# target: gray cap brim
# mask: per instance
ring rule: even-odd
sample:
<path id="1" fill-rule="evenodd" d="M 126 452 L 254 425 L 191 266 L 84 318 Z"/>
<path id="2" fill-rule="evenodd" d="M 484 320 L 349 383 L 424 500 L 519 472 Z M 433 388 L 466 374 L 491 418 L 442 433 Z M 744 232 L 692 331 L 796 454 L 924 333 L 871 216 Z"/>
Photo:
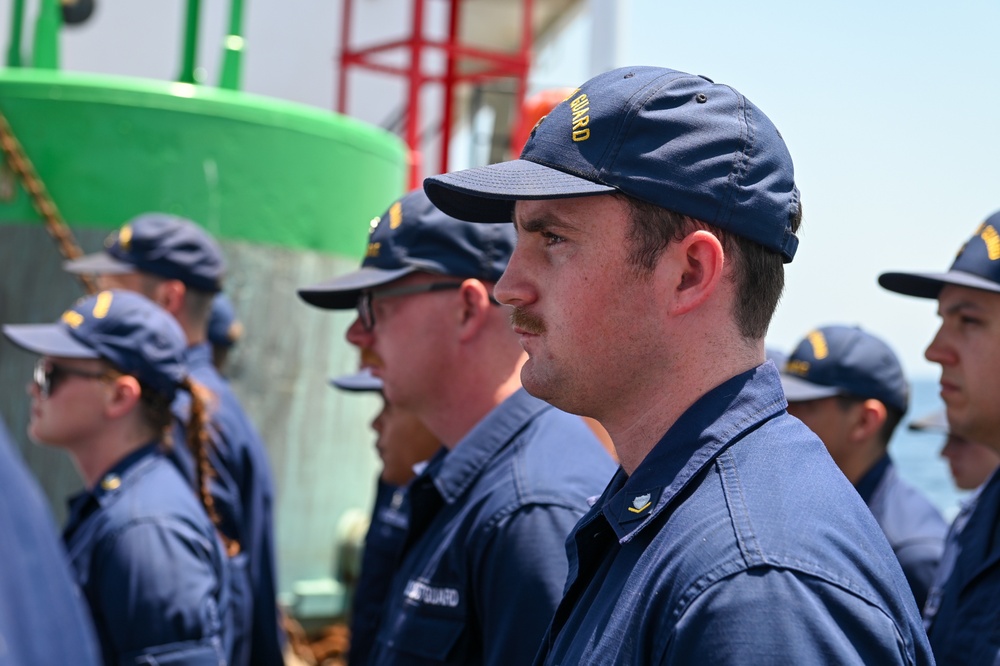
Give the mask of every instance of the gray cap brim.
<path id="1" fill-rule="evenodd" d="M 995 282 L 973 274 L 960 271 L 950 271 L 946 273 L 910 273 L 894 272 L 884 273 L 879 276 L 878 282 L 883 288 L 901 294 L 923 298 L 936 299 L 944 285 L 948 284 L 993 292 L 1000 292 L 1000 283 Z"/>
<path id="2" fill-rule="evenodd" d="M 781 373 L 780 379 L 786 398 L 789 403 L 796 402 L 804 402 L 826 398 L 842 394 L 840 388 L 821 385 L 810 382 L 798 377 L 788 375 Z"/>
<path id="3" fill-rule="evenodd" d="M 364 267 L 358 270 L 327 281 L 299 289 L 297 293 L 307 304 L 326 309 L 352 309 L 356 307 L 358 299 L 362 291 L 392 282 L 417 271 L 417 267 L 406 267 L 394 270 L 387 270 L 369 267 Z"/>
<path id="4" fill-rule="evenodd" d="M 490 223 L 511 221 L 514 201 L 567 198 L 612 193 L 615 188 L 588 180 L 535 162 L 521 159 L 425 178 L 424 189 L 432 203 L 447 214 L 462 220 Z"/>
<path id="5" fill-rule="evenodd" d="M 364 368 L 358 372 L 329 379 L 331 385 L 337 388 L 348 391 L 364 391 L 369 392 L 382 390 L 383 386 L 382 380 L 372 375 L 370 368 Z"/>
<path id="6" fill-rule="evenodd" d="M 98 252 L 70 260 L 65 261 L 62 266 L 63 270 L 72 274 L 114 275 L 132 273 L 138 270 L 136 266 L 119 260 L 104 252 Z"/>
<path id="7" fill-rule="evenodd" d="M 99 358 L 99 354 L 95 351 L 79 342 L 68 333 L 64 328 L 57 324 L 44 324 L 40 325 L 3 325 L 3 332 L 10 341 L 21 348 L 41 355 L 70 358 L 81 358 L 88 359 Z"/>

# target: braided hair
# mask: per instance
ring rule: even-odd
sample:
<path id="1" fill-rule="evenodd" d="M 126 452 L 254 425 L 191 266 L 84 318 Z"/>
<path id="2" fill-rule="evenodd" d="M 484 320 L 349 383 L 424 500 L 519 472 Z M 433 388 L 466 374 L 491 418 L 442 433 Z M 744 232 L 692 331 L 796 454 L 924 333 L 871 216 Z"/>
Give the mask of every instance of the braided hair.
<path id="1" fill-rule="evenodd" d="M 209 490 L 209 481 L 216 473 L 210 461 L 208 453 L 212 443 L 209 431 L 209 415 L 208 405 L 211 399 L 211 392 L 189 377 L 185 377 L 178 387 L 190 394 L 190 413 L 188 421 L 185 425 L 186 443 L 194 458 L 196 490 L 200 501 L 222 540 L 230 557 L 234 556 L 240 552 L 240 545 L 238 541 L 225 535 L 220 529 L 221 521 L 215 506 L 215 501 Z M 173 446 L 171 431 L 174 419 L 171 407 L 172 401 L 163 394 L 142 385 L 141 400 L 146 418 L 157 432 L 162 433 L 162 439 L 167 447 Z"/>

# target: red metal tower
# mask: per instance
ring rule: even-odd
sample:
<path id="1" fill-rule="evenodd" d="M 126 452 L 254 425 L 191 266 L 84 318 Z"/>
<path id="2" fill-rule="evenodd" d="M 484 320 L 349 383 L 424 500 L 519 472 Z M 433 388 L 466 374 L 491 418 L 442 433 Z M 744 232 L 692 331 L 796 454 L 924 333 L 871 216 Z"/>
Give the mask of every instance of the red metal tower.
<path id="1" fill-rule="evenodd" d="M 451 134 L 456 114 L 456 89 L 463 84 L 481 84 L 500 78 L 512 78 L 516 81 L 514 107 L 520 109 L 526 93 L 533 37 L 532 26 L 534 0 L 514 0 L 520 3 L 520 44 L 515 52 L 506 52 L 478 47 L 464 42 L 460 27 L 463 0 L 434 0 L 448 3 L 448 34 L 444 40 L 429 37 L 424 12 L 431 0 L 411 0 L 411 33 L 404 38 L 356 47 L 352 46 L 353 19 L 356 0 L 343 0 L 337 103 L 337 112 L 348 113 L 348 72 L 356 67 L 401 77 L 406 81 L 406 104 L 402 135 L 410 151 L 409 188 L 415 188 L 420 184 L 424 175 L 422 149 L 420 101 L 423 89 L 429 85 L 441 85 L 440 158 L 437 172 L 447 172 Z M 444 55 L 444 71 L 430 71 L 423 56 L 430 52 L 436 52 Z M 386 64 L 385 56 L 392 53 L 404 55 L 405 65 Z"/>

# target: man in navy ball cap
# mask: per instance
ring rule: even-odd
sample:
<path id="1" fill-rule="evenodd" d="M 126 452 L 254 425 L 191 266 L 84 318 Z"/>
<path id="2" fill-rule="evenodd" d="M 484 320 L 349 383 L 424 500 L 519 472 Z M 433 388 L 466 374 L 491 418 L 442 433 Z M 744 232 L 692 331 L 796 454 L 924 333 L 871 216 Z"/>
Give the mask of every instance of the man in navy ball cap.
<path id="1" fill-rule="evenodd" d="M 923 606 L 943 549 L 947 525 L 938 511 L 925 496 L 899 476 L 888 452 L 889 441 L 906 412 L 909 402 L 909 388 L 897 357 L 888 345 L 877 337 L 857 327 L 834 325 L 815 329 L 800 342 L 784 364 L 781 380 L 789 404 L 788 412 L 801 420 L 820 437 L 837 464 L 871 510 L 896 554 L 918 605 Z"/>
<path id="2" fill-rule="evenodd" d="M 417 417 L 444 446 L 408 486 L 409 525 L 368 662 L 373 665 L 446 664 L 527 664 L 531 659 L 557 605 L 567 574 L 565 539 L 615 469 L 612 460 L 582 421 L 530 396 L 521 387 L 517 375 L 525 356 L 508 324 L 509 311 L 492 298 L 493 285 L 502 274 L 514 245 L 514 230 L 508 221 L 473 225 L 444 214 L 419 189 L 402 197 L 372 223 L 366 255 L 360 269 L 298 292 L 307 303 L 329 309 L 357 309 L 357 318 L 347 331 L 348 342 L 376 354 L 380 362 L 371 367 L 388 403 Z"/>
<path id="3" fill-rule="evenodd" d="M 623 467 L 568 539 L 571 572 L 562 601 L 536 659 L 537 664 L 929 663 L 930 659 L 916 609 L 899 566 L 869 511 L 811 431 L 788 415 L 776 367 L 765 359 L 764 337 L 784 284 L 784 265 L 796 256 L 801 209 L 791 158 L 779 132 L 764 113 L 734 89 L 703 77 L 658 67 L 633 67 L 609 71 L 586 82 L 538 123 L 518 160 L 429 178 L 424 189 L 444 212 L 468 220 L 513 219 L 519 241 L 494 296 L 513 308 L 512 325 L 529 357 L 520 374 L 527 391 L 565 410 L 598 419 L 610 434 Z"/>
<path id="4" fill-rule="evenodd" d="M 890 272 L 879 275 L 879 284 L 888 290 L 925 299 L 936 299 L 941 323 L 924 356 L 941 367 L 940 393 L 946 407 L 949 431 L 960 438 L 984 444 L 1000 454 L 1000 268 L 1000 212 L 995 213 L 979 225 L 946 272 Z M 970 506 L 965 507 L 950 529 L 943 558 L 924 609 L 924 621 L 938 664 L 998 663 L 1000 659 L 1000 546 L 1000 478 L 994 473 Z"/>
<path id="5" fill-rule="evenodd" d="M 65 262 L 64 269 L 73 274 L 96 274 L 103 288 L 125 289 L 142 294 L 169 312 L 183 329 L 188 345 L 184 360 L 194 379 L 214 393 L 212 462 L 218 472 L 210 487 L 222 521 L 221 530 L 241 551 L 233 556 L 242 563 L 254 603 L 254 621 L 249 663 L 262 665 L 280 663 L 284 644 L 277 613 L 273 518 L 274 492 L 272 475 L 264 443 L 229 384 L 216 369 L 208 336 L 212 308 L 224 280 L 225 263 L 220 246 L 205 230 L 192 221 L 177 216 L 156 212 L 137 215 L 107 237 L 103 251 Z M 194 480 L 195 464 L 183 447 L 175 447 L 171 455 L 190 479 Z M 180 422 L 186 421 L 188 402 L 182 393 L 173 407 Z"/>

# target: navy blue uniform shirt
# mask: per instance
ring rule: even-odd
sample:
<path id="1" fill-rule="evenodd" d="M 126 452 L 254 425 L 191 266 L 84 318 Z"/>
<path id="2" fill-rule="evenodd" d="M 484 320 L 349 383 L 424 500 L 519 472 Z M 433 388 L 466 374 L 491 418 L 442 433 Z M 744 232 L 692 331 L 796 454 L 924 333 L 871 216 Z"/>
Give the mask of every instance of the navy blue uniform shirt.
<path id="1" fill-rule="evenodd" d="M 56 529 L 47 505 L 26 467 L 15 452 L 4 425 L 0 422 L 0 555 L 0 666 L 60 664 L 95 666 L 100 662 L 92 625 L 71 573 L 62 545 L 58 542 Z"/>
<path id="2" fill-rule="evenodd" d="M 581 419 L 555 409 L 520 390 L 484 417 L 450 452 L 444 448 L 409 486 L 410 520 L 403 560 L 393 580 L 372 657 L 371 664 L 488 664 L 502 666 L 529 663 L 557 604 L 566 576 L 565 538 L 588 507 L 587 498 L 598 494 L 614 471 L 614 463 Z"/>
<path id="3" fill-rule="evenodd" d="M 70 515 L 63 537 L 79 584 L 91 609 L 105 664 L 175 664 L 215 666 L 225 662 L 236 643 L 247 638 L 239 635 L 242 620 L 229 604 L 230 564 L 213 525 L 187 482 L 163 454 L 161 445 L 155 441 L 126 456 L 108 471 L 90 492 L 84 491 L 70 501 Z"/>
<path id="4" fill-rule="evenodd" d="M 710 664 L 929 664 L 933 662 L 916 608 L 899 565 L 874 518 L 816 436 L 785 410 L 787 406 L 775 366 L 770 362 L 728 380 L 699 399 L 674 424 L 629 477 L 621 469 L 597 503 L 579 523 L 568 543 L 570 566 L 566 592 L 536 660 L 537 664 L 583 665 Z"/>
<path id="5" fill-rule="evenodd" d="M 925 619 L 932 648 L 938 664 L 943 666 L 976 665 L 994 665 L 1000 663 L 1000 474 L 993 474 L 975 498 L 969 514 L 957 517 L 948 537 L 940 578 L 944 582 L 940 590 L 932 589 L 925 611 Z"/>
<path id="6" fill-rule="evenodd" d="M 406 499 L 406 489 L 388 484 L 379 479 L 371 521 L 365 540 L 360 573 L 354 596 L 350 629 L 351 642 L 348 662 L 350 666 L 363 666 L 367 664 L 374 643 L 379 621 L 395 570 L 402 550 L 408 523 L 408 503 Z"/>
<path id="7" fill-rule="evenodd" d="M 249 645 L 249 663 L 255 666 L 269 666 L 282 663 L 283 635 L 280 630 L 277 610 L 273 515 L 274 492 L 271 471 L 263 442 L 226 381 L 212 364 L 210 344 L 202 343 L 188 348 L 185 358 L 191 377 L 215 395 L 211 416 L 213 447 L 210 457 L 217 474 L 210 486 L 224 534 L 239 541 L 242 553 L 235 558 L 237 567 L 245 566 L 249 589 L 245 603 L 252 606 L 252 641 Z M 193 461 L 179 428 L 175 437 L 179 446 L 172 447 L 173 456 L 192 482 L 194 478 Z M 174 412 L 184 424 L 188 421 L 189 397 L 180 391 L 174 405 Z M 247 663 L 245 658 L 239 658 L 238 663 Z"/>
<path id="8" fill-rule="evenodd" d="M 856 488 L 885 534 L 900 564 L 914 595 L 918 608 L 923 607 L 943 550 L 948 527 L 940 513 L 924 495 L 900 478 L 890 458 L 887 454 L 877 462 L 856 484 Z"/>

